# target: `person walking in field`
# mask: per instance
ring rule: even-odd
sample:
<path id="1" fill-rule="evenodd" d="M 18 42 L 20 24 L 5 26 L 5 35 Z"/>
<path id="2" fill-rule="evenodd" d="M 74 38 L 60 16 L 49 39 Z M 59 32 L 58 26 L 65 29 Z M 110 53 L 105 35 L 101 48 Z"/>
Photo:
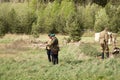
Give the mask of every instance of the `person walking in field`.
<path id="1" fill-rule="evenodd" d="M 51 50 L 51 45 L 52 39 L 50 35 L 51 34 L 48 34 L 49 40 L 47 42 L 46 48 L 47 52 L 48 60 L 50 63 L 52 59 Z"/>
<path id="2" fill-rule="evenodd" d="M 58 64 L 59 60 L 58 59 L 59 45 L 59 43 L 57 37 L 55 37 L 55 34 L 52 34 L 50 35 L 52 39 L 51 44 L 51 48 L 52 60 L 53 64 Z"/>
<path id="3" fill-rule="evenodd" d="M 99 40 L 101 48 L 101 53 L 102 57 L 100 58 L 104 59 L 104 54 L 106 53 L 107 58 L 109 58 L 109 52 L 108 41 L 109 37 L 108 32 L 108 28 L 105 28 L 104 30 L 100 32 L 100 36 Z"/>

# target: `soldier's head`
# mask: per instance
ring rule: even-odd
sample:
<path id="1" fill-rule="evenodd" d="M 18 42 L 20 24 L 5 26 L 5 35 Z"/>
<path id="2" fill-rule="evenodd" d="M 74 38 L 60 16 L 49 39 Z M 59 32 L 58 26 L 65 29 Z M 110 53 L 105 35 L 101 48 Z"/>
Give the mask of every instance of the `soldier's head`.
<path id="1" fill-rule="evenodd" d="M 103 29 L 106 31 L 108 31 L 108 28 L 106 27 Z"/>
<path id="2" fill-rule="evenodd" d="M 50 34 L 50 37 L 55 37 L 55 34 Z"/>
<path id="3" fill-rule="evenodd" d="M 48 34 L 48 37 L 51 38 L 51 34 Z"/>
<path id="4" fill-rule="evenodd" d="M 53 39 L 55 38 L 55 34 L 51 34 L 50 36 L 52 40 Z"/>

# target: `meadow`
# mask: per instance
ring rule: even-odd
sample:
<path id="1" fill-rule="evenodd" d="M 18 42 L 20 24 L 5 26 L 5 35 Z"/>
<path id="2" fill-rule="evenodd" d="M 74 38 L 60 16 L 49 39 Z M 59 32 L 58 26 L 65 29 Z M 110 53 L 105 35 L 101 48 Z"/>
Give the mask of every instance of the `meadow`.
<path id="1" fill-rule="evenodd" d="M 30 35 L 14 35 L 8 34 L 1 38 L 0 39 L 0 80 L 120 80 L 120 58 L 118 57 L 110 57 L 108 60 L 107 58 L 103 60 L 99 59 L 97 56 L 99 53 L 99 44 L 95 42 L 94 41 L 94 37 L 82 37 L 80 42 L 64 44 L 63 39 L 69 36 L 57 35 L 56 35 L 58 38 L 60 42 L 59 62 L 59 64 L 58 65 L 54 65 L 47 60 L 47 56 L 44 42 L 48 40 L 47 34 L 42 34 L 38 37 L 40 38 L 35 39 Z M 119 45 L 120 43 L 118 43 L 118 47 Z"/>

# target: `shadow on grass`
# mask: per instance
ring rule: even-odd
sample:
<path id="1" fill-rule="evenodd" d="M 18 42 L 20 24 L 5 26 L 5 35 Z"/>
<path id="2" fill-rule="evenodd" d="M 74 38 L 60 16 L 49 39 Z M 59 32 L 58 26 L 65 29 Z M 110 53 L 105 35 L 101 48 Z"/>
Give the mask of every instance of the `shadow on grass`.
<path id="1" fill-rule="evenodd" d="M 74 61 L 70 60 L 72 61 L 69 60 L 67 61 L 66 62 L 66 63 L 71 64 L 76 64 L 84 62 L 82 61 L 84 60 L 72 60 Z"/>

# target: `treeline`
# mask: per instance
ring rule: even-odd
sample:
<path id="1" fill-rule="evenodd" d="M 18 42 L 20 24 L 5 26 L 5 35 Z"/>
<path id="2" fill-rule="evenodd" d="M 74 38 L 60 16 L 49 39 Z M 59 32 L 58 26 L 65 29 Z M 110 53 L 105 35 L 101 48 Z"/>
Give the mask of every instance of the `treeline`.
<path id="1" fill-rule="evenodd" d="M 120 30 L 120 9 L 119 0 L 118 1 L 116 0 L 17 0 L 19 1 L 23 1 L 23 3 L 1 3 L 0 6 L 0 34 L 1 36 L 5 34 L 6 33 L 15 33 L 19 34 L 23 33 L 28 34 L 32 34 L 36 37 L 37 37 L 39 33 L 53 33 L 68 34 L 75 40 L 80 40 L 80 36 L 82 35 L 84 31 L 89 30 L 98 32 L 102 30 L 105 27 L 109 27 L 110 30 L 114 32 L 119 32 Z M 11 1 L 13 0 L 9 0 L 7 1 Z M 0 0 L 0 1 L 4 1 L 2 0 Z M 101 2 L 96 2 L 99 1 Z"/>
<path id="2" fill-rule="evenodd" d="M 90 3 L 90 4 L 95 3 L 99 5 L 104 6 L 108 3 L 111 2 L 113 4 L 120 4 L 120 1 L 118 0 L 69 0 L 67 1 L 72 1 L 76 4 L 83 4 L 84 6 Z M 0 0 L 0 3 L 7 2 L 17 3 L 21 3 L 28 2 L 28 3 L 32 0 Z M 60 3 L 64 0 L 36 0 L 37 2 L 46 3 L 57 1 Z"/>

